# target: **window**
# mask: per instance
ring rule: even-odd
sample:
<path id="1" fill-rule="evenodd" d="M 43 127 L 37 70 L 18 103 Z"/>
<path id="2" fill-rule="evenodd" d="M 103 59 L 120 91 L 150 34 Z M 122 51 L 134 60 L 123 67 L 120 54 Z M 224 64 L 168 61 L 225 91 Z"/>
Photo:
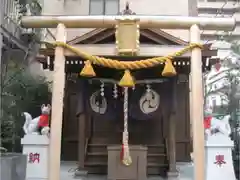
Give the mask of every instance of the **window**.
<path id="1" fill-rule="evenodd" d="M 90 13 L 88 14 L 93 15 L 114 15 L 118 14 L 119 10 L 119 0 L 90 0 Z"/>
<path id="2" fill-rule="evenodd" d="M 216 106 L 217 104 L 216 97 L 212 97 L 211 101 L 212 99 L 212 107 Z"/>

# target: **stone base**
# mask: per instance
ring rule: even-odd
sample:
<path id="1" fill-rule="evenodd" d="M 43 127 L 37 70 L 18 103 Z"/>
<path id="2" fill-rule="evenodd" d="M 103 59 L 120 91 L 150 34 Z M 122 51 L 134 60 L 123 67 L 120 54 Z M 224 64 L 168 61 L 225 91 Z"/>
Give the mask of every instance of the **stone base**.
<path id="1" fill-rule="evenodd" d="M 3 180 L 26 180 L 26 169 L 27 163 L 26 161 L 27 159 L 25 155 L 16 153 L 1 153 L 0 160 L 0 168 L 1 166 L 0 179 Z"/>
<path id="2" fill-rule="evenodd" d="M 171 171 L 167 172 L 167 174 L 168 180 L 178 180 L 179 178 L 179 173 L 176 169 L 175 171 Z"/>
<path id="3" fill-rule="evenodd" d="M 49 140 L 48 136 L 36 134 L 26 134 L 28 135 L 24 135 L 24 136 L 21 140 L 21 144 L 24 145 L 49 145 Z"/>
<path id="4" fill-rule="evenodd" d="M 47 180 L 48 178 L 48 159 L 49 139 L 47 136 L 30 134 L 32 135 L 26 135 L 21 139 L 21 143 L 23 147 L 23 152 L 27 157 L 27 164 L 26 179 L 29 180 Z"/>
<path id="5" fill-rule="evenodd" d="M 77 178 L 81 178 L 83 180 L 87 179 L 88 175 L 88 171 L 84 170 L 77 169 L 74 173 L 74 177 Z"/>
<path id="6" fill-rule="evenodd" d="M 227 137 L 218 138 L 218 136 L 211 136 L 211 138 L 206 144 L 206 168 L 207 166 L 206 173 L 206 180 L 216 180 L 214 179 L 223 180 L 227 180 L 225 179 L 232 180 L 236 180 L 235 174 L 234 173 L 232 157 L 232 152 L 233 142 Z"/>

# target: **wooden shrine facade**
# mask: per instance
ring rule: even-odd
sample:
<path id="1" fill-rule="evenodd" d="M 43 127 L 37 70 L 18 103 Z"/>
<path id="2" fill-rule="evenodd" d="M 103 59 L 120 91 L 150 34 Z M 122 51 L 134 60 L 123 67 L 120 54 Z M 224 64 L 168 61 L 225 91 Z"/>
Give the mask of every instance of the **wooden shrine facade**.
<path id="1" fill-rule="evenodd" d="M 189 96 L 190 52 L 175 59 L 173 64 L 177 72 L 177 76 L 173 78 L 165 78 L 161 76 L 161 71 L 164 66 L 163 64 L 153 68 L 133 71 L 133 75 L 138 83 L 134 90 L 130 91 L 129 98 L 130 113 L 129 124 L 129 143 L 135 145 L 144 145 L 148 147 L 147 162 L 147 173 L 150 175 L 165 175 L 170 169 L 175 169 L 169 165 L 175 166 L 177 161 L 190 161 L 190 154 L 192 147 L 190 131 Z M 113 144 L 121 144 L 122 134 L 122 105 L 121 88 L 117 88 L 118 94 L 117 100 L 114 99 L 114 82 L 120 79 L 123 73 L 111 69 L 94 66 L 97 78 L 84 78 L 79 76 L 79 73 L 83 67 L 84 60 L 78 57 L 69 51 L 65 50 L 66 61 L 65 62 L 65 73 L 66 78 L 64 104 L 62 142 L 62 160 L 71 161 L 78 161 L 79 168 L 86 170 L 90 173 L 107 173 L 107 146 Z M 73 46 L 92 54 L 126 61 L 144 59 L 156 56 L 163 56 L 176 51 L 189 44 L 182 40 L 172 36 L 163 31 L 154 29 L 144 29 L 140 31 L 140 47 L 139 56 L 128 57 L 116 56 L 114 52 L 115 46 L 115 29 L 96 29 L 67 43 Z M 160 96 L 160 104 L 155 113 L 150 116 L 145 115 L 137 108 L 142 94 L 146 90 L 148 83 Z M 109 104 L 109 112 L 103 114 L 94 112 L 89 104 L 91 93 L 101 89 L 101 84 L 104 84 L 104 92 Z M 47 61 L 44 57 L 39 59 L 45 68 L 54 69 L 53 65 L 54 49 L 48 48 L 40 50 L 40 53 L 51 60 Z M 207 44 L 202 52 L 203 71 L 210 68 L 213 62 L 207 60 L 207 58 L 216 55 L 216 50 L 210 50 Z"/>

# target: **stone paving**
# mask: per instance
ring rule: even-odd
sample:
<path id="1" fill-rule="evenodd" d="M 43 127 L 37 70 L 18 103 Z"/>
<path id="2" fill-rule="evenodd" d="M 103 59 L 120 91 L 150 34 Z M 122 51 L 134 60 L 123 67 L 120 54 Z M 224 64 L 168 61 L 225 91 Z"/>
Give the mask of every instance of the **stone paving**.
<path id="1" fill-rule="evenodd" d="M 94 175 L 88 175 L 86 179 L 84 178 L 78 177 L 74 177 L 74 170 L 75 170 L 77 166 L 76 162 L 62 162 L 61 167 L 61 180 L 82 180 L 80 179 L 89 180 L 107 180 L 106 176 Z M 178 165 L 177 166 L 180 173 L 180 176 L 176 179 L 168 179 L 171 180 L 193 180 L 193 165 L 190 163 L 178 163 Z M 149 177 L 148 180 L 168 180 L 160 177 Z"/>

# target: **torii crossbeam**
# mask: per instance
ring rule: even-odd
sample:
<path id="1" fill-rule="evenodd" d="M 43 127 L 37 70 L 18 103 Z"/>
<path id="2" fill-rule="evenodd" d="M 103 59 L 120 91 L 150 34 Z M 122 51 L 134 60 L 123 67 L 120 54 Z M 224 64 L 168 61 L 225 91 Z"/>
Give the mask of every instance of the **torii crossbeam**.
<path id="1" fill-rule="evenodd" d="M 230 31 L 234 29 L 236 23 L 234 18 L 221 18 L 199 17 L 177 16 L 157 16 L 133 15 L 125 16 L 124 14 L 124 18 L 134 19 L 139 19 L 140 28 L 151 28 L 174 29 L 190 29 L 191 25 L 196 25 L 200 28 L 206 30 L 213 30 Z M 114 28 L 116 23 L 116 19 L 122 19 L 123 16 L 119 15 L 115 16 L 105 16 L 99 15 L 101 16 L 23 16 L 21 20 L 21 25 L 26 28 L 56 28 L 59 23 L 64 24 L 68 28 Z"/>
<path id="2" fill-rule="evenodd" d="M 66 42 L 66 32 L 65 28 L 114 28 L 116 24 L 116 20 L 124 18 L 134 19 L 138 19 L 139 21 L 140 28 L 151 28 L 174 29 L 190 29 L 190 39 L 191 43 L 200 43 L 200 29 L 209 30 L 215 30 L 230 31 L 234 30 L 236 23 L 234 18 L 220 18 L 198 17 L 170 16 L 153 16 L 123 15 L 119 15 L 117 16 L 23 16 L 21 20 L 21 25 L 26 28 L 57 28 L 57 41 Z M 190 109 L 192 116 L 193 134 L 194 166 L 195 180 L 205 180 L 205 161 L 204 144 L 205 146 L 204 138 L 203 115 L 203 106 L 204 102 L 203 97 L 202 72 L 201 49 L 196 48 L 192 50 L 191 59 L 191 77 L 190 81 L 191 97 Z M 56 47 L 55 52 L 53 88 L 52 103 L 52 115 L 50 144 L 49 167 L 49 176 L 48 180 L 60 180 L 60 162 L 61 140 L 62 119 L 63 99 L 65 78 L 64 75 L 65 60 L 64 53 L 64 49 L 61 47 Z"/>

